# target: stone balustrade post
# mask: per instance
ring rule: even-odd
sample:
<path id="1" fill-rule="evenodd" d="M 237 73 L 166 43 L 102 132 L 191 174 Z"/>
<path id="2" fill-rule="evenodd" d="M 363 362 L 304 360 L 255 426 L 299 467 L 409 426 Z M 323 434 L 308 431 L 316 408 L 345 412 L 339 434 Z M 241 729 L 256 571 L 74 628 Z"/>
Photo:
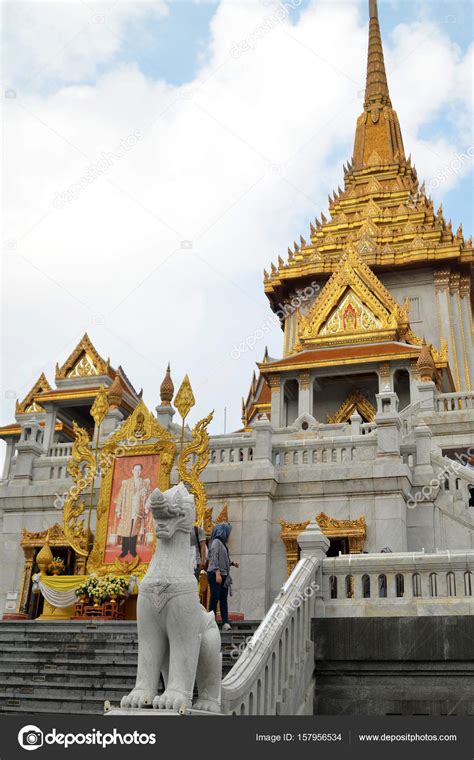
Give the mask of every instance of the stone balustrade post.
<path id="1" fill-rule="evenodd" d="M 175 410 L 171 405 L 158 405 L 155 409 L 156 413 L 156 417 L 159 424 L 167 430 L 169 430 L 171 426 Z"/>
<path id="2" fill-rule="evenodd" d="M 426 425 L 422 424 L 415 427 L 414 430 L 416 449 L 416 454 L 415 473 L 418 475 L 422 475 L 433 476 L 433 469 L 431 461 L 432 441 L 432 430 Z"/>
<path id="3" fill-rule="evenodd" d="M 420 411 L 435 411 L 435 399 L 436 387 L 434 381 L 417 381 L 416 383 L 418 400 L 420 403 Z"/>
<path id="4" fill-rule="evenodd" d="M 17 453 L 15 472 L 13 477 L 13 481 L 19 484 L 32 481 L 33 465 L 35 460 L 44 453 L 42 437 L 42 432 L 38 422 L 34 420 L 24 423 L 20 439 L 16 445 Z"/>
<path id="5" fill-rule="evenodd" d="M 330 542 L 326 535 L 323 534 L 319 526 L 316 522 L 310 522 L 304 531 L 299 535 L 297 540 L 300 548 L 300 559 L 313 558 L 317 559 L 318 565 L 315 576 L 315 581 L 319 588 L 315 592 L 313 608 L 313 615 L 324 616 L 324 598 L 322 584 L 323 575 L 322 572 L 322 561 L 325 557 L 330 546 Z"/>
<path id="6" fill-rule="evenodd" d="M 109 436 L 119 427 L 125 417 L 119 408 L 110 408 L 100 427 L 100 445 L 102 445 Z"/>
<path id="7" fill-rule="evenodd" d="M 377 427 L 377 457 L 392 457 L 400 458 L 401 420 L 398 411 L 399 400 L 396 393 L 387 391 L 376 395 L 377 403 L 377 414 L 375 418 L 375 422 Z"/>
<path id="8" fill-rule="evenodd" d="M 256 420 L 252 426 L 255 434 L 256 444 L 255 442 L 254 460 L 266 460 L 272 463 L 272 442 L 273 428 L 267 416 L 263 415 L 261 418 Z"/>
<path id="9" fill-rule="evenodd" d="M 361 433 L 362 418 L 357 411 L 354 414 L 350 416 L 350 432 L 352 436 L 359 436 Z"/>

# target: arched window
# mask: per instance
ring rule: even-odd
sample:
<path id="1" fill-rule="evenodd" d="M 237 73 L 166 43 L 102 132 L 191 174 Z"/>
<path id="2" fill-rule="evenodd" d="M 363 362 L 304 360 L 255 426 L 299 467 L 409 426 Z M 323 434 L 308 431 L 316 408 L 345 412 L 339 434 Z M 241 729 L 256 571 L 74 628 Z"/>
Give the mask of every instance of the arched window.
<path id="1" fill-rule="evenodd" d="M 240 448 L 238 453 L 239 461 L 240 462 L 244 461 L 244 452 L 242 448 Z"/>
<path id="2" fill-rule="evenodd" d="M 395 577 L 396 593 L 396 598 L 400 598 L 404 597 L 404 577 L 402 574 L 398 573 Z"/>
<path id="3" fill-rule="evenodd" d="M 422 595 L 421 581 L 421 577 L 419 573 L 414 573 L 412 577 L 413 595 L 413 597 L 421 597 Z"/>
<path id="4" fill-rule="evenodd" d="M 385 573 L 378 576 L 378 581 L 379 597 L 382 598 L 386 598 L 387 596 L 387 581 Z"/>
<path id="5" fill-rule="evenodd" d="M 455 576 L 454 572 L 448 572 L 446 577 L 447 583 L 447 592 L 448 596 L 453 597 L 451 596 L 456 596 L 456 583 Z"/>
<path id="6" fill-rule="evenodd" d="M 346 581 L 345 586 L 346 584 L 346 598 L 350 598 L 350 599 L 354 598 L 354 579 L 352 575 L 347 575 L 345 581 Z"/>
<path id="7" fill-rule="evenodd" d="M 430 596 L 433 597 L 437 597 L 438 593 L 437 574 L 438 573 L 431 573 L 429 577 L 429 586 Z"/>
<path id="8" fill-rule="evenodd" d="M 337 577 L 333 575 L 329 577 L 330 598 L 333 599 L 337 599 Z"/>
<path id="9" fill-rule="evenodd" d="M 436 573 L 430 573 L 430 596 L 438 596 L 438 574 Z"/>
<path id="10" fill-rule="evenodd" d="M 370 577 L 368 574 L 364 574 L 361 579 L 362 587 L 362 597 L 365 598 L 370 598 Z"/>
<path id="11" fill-rule="evenodd" d="M 253 450 L 254 449 L 250 448 L 248 450 L 248 459 L 249 461 L 253 461 Z"/>
<path id="12" fill-rule="evenodd" d="M 466 596 L 472 596 L 472 590 L 473 586 L 472 577 L 472 572 L 467 570 L 464 574 L 464 592 Z"/>

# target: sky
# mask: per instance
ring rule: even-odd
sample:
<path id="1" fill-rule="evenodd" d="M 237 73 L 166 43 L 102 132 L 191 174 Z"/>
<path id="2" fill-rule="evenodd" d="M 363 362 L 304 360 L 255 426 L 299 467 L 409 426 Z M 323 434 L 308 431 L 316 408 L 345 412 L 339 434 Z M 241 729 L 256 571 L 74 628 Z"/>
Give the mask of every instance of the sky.
<path id="1" fill-rule="evenodd" d="M 151 409 L 159 402 L 159 388 L 169 360 L 176 389 L 188 372 L 197 402 L 189 417 L 191 424 L 214 409 L 213 433 L 223 433 L 226 408 L 227 431 L 240 428 L 241 397 L 247 393 L 252 373 L 267 344 L 271 356 L 282 356 L 282 332 L 274 327 L 264 340 L 252 340 L 272 314 L 262 288 L 263 272 L 301 234 L 308 238 L 310 221 L 327 209 L 327 195 L 343 181 L 342 164 L 351 157 L 356 119 L 363 107 L 368 21 L 367 0 L 185 0 L 29 2 L 18 1 L 4 4 L 3 33 L 2 339 L 1 414 L 3 425 L 14 420 L 15 398 L 23 399 L 43 370 L 53 385 L 55 363 L 64 361 L 86 330 L 100 353 L 116 367 L 121 364 Z M 471 0 L 378 0 L 391 98 L 401 123 L 405 146 L 433 197 L 456 228 L 462 221 L 465 236 L 472 234 L 472 159 L 466 151 L 474 144 L 472 120 L 473 6 Z"/>

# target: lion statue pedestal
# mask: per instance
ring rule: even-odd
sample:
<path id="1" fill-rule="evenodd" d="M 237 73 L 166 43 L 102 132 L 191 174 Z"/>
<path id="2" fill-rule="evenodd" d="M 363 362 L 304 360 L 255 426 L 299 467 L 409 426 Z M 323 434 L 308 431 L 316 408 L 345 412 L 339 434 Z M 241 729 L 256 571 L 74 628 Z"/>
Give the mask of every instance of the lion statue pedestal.
<path id="1" fill-rule="evenodd" d="M 157 539 L 157 548 L 139 590 L 137 606 L 138 641 L 138 664 L 136 685 L 132 692 L 122 698 L 120 709 L 107 710 L 108 715 L 130 712 L 139 712 L 141 707 L 165 712 L 217 714 L 221 712 L 220 697 L 222 670 L 220 634 L 213 613 L 206 611 L 199 601 L 193 568 L 194 558 L 190 543 L 190 535 L 195 519 L 194 499 L 181 483 L 163 493 L 155 488 L 150 498 Z M 164 676 L 165 692 L 158 694 L 160 674 Z M 197 681 L 198 697 L 193 704 L 193 693 Z"/>

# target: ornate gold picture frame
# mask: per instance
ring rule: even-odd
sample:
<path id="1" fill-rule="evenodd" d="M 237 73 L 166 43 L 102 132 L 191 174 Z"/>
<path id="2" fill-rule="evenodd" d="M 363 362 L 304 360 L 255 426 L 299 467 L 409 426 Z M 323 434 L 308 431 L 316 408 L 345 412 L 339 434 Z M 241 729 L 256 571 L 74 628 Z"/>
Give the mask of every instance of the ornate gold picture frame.
<path id="1" fill-rule="evenodd" d="M 96 534 L 94 543 L 87 565 L 88 572 L 94 572 L 100 575 L 108 573 L 144 575 L 156 545 L 154 533 L 150 555 L 143 562 L 134 545 L 125 545 L 122 539 L 124 558 L 116 557 L 113 562 L 107 558 L 107 543 L 110 525 L 111 501 L 113 495 L 117 496 L 116 479 L 127 472 L 132 483 L 132 471 L 139 465 L 144 470 L 146 465 L 151 465 L 146 470 L 144 478 L 140 472 L 136 482 L 141 484 L 143 502 L 155 487 L 165 490 L 170 487 L 170 476 L 176 453 L 176 446 L 171 433 L 161 426 L 142 400 L 132 414 L 106 442 L 100 451 L 99 460 L 101 475 L 101 485 L 97 508 Z M 122 481 L 122 491 L 126 491 L 127 481 Z M 127 458 L 131 458 L 129 467 L 125 467 Z"/>

